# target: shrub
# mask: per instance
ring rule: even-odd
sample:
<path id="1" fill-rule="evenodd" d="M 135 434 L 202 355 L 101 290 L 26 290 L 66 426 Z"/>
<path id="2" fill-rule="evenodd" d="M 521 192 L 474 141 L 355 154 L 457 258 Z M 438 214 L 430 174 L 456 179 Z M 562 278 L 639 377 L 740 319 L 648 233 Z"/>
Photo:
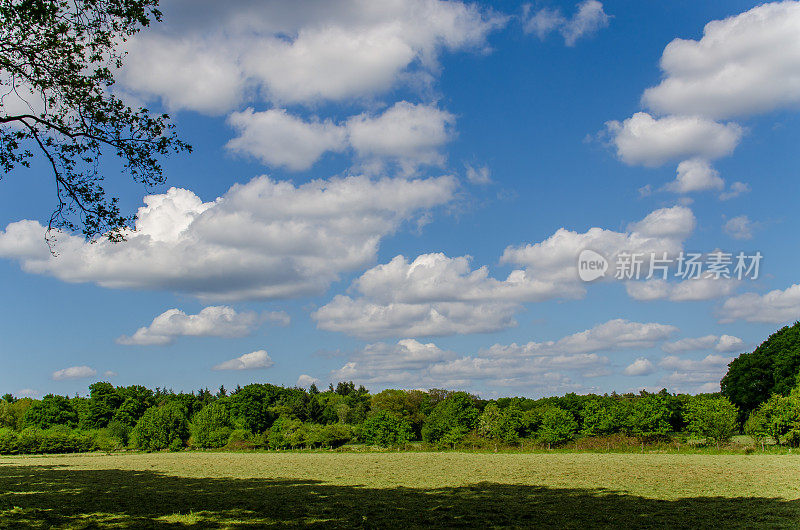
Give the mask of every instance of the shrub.
<path id="1" fill-rule="evenodd" d="M 146 411 L 131 433 L 131 440 L 134 446 L 140 449 L 151 451 L 167 449 L 175 450 L 184 446 L 189 434 L 186 408 L 177 402 L 171 402 L 161 407 L 152 407 Z"/>
<path id="2" fill-rule="evenodd" d="M 412 438 L 412 429 L 409 423 L 390 412 L 386 411 L 380 411 L 367 418 L 360 428 L 360 439 L 366 443 L 372 445 L 386 446 L 401 445 L 409 442 Z"/>
<path id="3" fill-rule="evenodd" d="M 231 431 L 225 446 L 231 449 L 251 449 L 255 447 L 254 436 L 252 432 L 246 429 L 236 429 Z"/>

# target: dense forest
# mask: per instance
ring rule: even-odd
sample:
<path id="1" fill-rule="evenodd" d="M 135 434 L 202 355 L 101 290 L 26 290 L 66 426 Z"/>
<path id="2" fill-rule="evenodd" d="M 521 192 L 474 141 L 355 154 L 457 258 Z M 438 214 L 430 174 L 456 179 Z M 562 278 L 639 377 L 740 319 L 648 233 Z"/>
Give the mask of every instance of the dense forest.
<path id="1" fill-rule="evenodd" d="M 252 384 L 229 391 L 222 386 L 215 393 L 205 389 L 190 393 L 139 386 L 115 386 L 106 381 L 89 385 L 89 397 L 68 397 L 49 394 L 38 400 L 5 394 L 0 401 L 0 454 L 80 452 L 94 450 L 181 450 L 187 448 L 269 449 L 334 448 L 353 443 L 387 447 L 422 446 L 434 448 L 484 447 L 532 444 L 551 447 L 574 440 L 615 436 L 646 443 L 692 437 L 718 447 L 740 431 L 757 441 L 794 446 L 800 445 L 800 323 L 777 331 L 753 352 L 735 358 L 721 384 L 722 393 L 696 395 L 642 392 L 638 394 L 576 395 L 532 399 L 516 396 L 487 401 L 469 393 L 435 389 L 429 391 L 389 389 L 374 394 L 350 382 L 341 382 L 322 391 L 313 385 L 309 389 L 287 388 L 270 384 Z"/>

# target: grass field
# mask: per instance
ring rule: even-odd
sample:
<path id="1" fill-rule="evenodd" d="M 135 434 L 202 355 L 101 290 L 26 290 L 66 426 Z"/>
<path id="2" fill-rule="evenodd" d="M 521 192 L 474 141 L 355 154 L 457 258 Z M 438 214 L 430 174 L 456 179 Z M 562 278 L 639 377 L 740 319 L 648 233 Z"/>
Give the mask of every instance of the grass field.
<path id="1" fill-rule="evenodd" d="M 800 455 L 595 454 L 589 453 L 527 454 L 434 453 L 182 453 L 0 457 L 0 527 L 207 527 L 267 526 L 372 527 L 539 527 L 800 528 Z"/>

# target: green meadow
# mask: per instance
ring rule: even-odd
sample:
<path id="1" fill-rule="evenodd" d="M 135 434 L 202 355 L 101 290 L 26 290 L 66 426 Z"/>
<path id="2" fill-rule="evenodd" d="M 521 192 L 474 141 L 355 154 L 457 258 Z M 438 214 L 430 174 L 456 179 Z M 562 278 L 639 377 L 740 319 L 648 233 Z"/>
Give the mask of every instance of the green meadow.
<path id="1" fill-rule="evenodd" d="M 397 452 L 336 453 L 338 452 L 205 452 L 102 454 L 0 457 L 0 527 L 77 528 L 109 527 L 124 528 L 342 527 L 443 528 L 561 527 L 572 528 L 602 527 L 671 528 L 795 528 L 800 527 L 800 456 L 789 454 L 669 454 Z"/>

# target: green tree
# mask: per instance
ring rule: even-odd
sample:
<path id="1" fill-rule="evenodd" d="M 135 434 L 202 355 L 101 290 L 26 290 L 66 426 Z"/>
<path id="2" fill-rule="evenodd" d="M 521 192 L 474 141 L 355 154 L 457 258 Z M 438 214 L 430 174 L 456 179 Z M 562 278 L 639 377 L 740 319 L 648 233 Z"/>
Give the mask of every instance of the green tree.
<path id="1" fill-rule="evenodd" d="M 226 406 L 220 403 L 211 403 L 205 407 L 194 415 L 191 422 L 192 445 L 196 447 L 205 448 L 215 448 L 224 446 L 227 442 L 233 429 L 233 425 L 230 413 Z"/>
<path id="2" fill-rule="evenodd" d="M 164 179 L 159 157 L 191 148 L 176 137 L 167 115 L 154 116 L 146 108 L 132 109 L 113 93 L 114 71 L 122 65 L 121 44 L 151 22 L 162 18 L 155 0 L 0 0 L 0 75 L 4 97 L 0 105 L 0 168 L 6 174 L 17 166 L 28 167 L 35 151 L 40 153 L 53 173 L 57 205 L 50 219 L 49 228 L 80 229 L 88 239 L 104 233 L 112 241 L 120 240 L 133 218 L 120 213 L 117 197 L 107 198 L 103 185 L 102 156 L 110 153 L 120 159 L 124 170 L 136 181 L 148 186 L 160 184 Z"/>
<path id="3" fill-rule="evenodd" d="M 637 437 L 642 440 L 650 440 L 666 436 L 670 431 L 670 411 L 663 396 L 656 394 L 647 394 L 624 403 L 624 429 L 628 435 Z"/>
<path id="4" fill-rule="evenodd" d="M 361 424 L 360 431 L 360 438 L 366 443 L 372 445 L 386 446 L 401 445 L 409 442 L 412 438 L 412 430 L 410 425 L 407 421 L 388 411 L 377 411 L 370 416 Z"/>
<path id="5" fill-rule="evenodd" d="M 422 428 L 422 437 L 425 442 L 430 443 L 453 446 L 462 440 L 466 434 L 475 428 L 479 412 L 475 405 L 473 397 L 463 392 L 457 392 L 450 395 L 434 407 Z"/>
<path id="6" fill-rule="evenodd" d="M 184 447 L 189 435 L 188 410 L 178 402 L 170 402 L 160 407 L 152 407 L 147 410 L 131 433 L 131 441 L 136 448 L 151 451 L 167 449 L 176 450 Z"/>
<path id="7" fill-rule="evenodd" d="M 788 395 L 797 382 L 797 377 L 800 370 L 800 321 L 789 327 L 784 327 L 772 335 L 751 353 L 742 354 L 729 364 L 728 371 L 721 381 L 721 391 L 734 404 L 738 407 L 744 420 L 749 412 L 768 400 L 772 394 Z"/>
<path id="8" fill-rule="evenodd" d="M 511 406 L 500 409 L 496 403 L 489 403 L 484 409 L 478 419 L 477 426 L 478 433 L 487 438 L 494 440 L 500 440 L 509 443 L 517 440 L 522 426 L 522 413 L 517 407 Z"/>
<path id="9" fill-rule="evenodd" d="M 731 436 L 736 432 L 738 425 L 737 419 L 739 410 L 724 396 L 696 396 L 688 402 L 685 413 L 689 432 L 705 438 L 709 438 L 715 441 L 717 448 L 722 444 L 730 440 Z"/>
<path id="10" fill-rule="evenodd" d="M 42 429 L 63 425 L 72 428 L 76 427 L 78 422 L 78 416 L 71 402 L 67 397 L 49 394 L 40 401 L 34 401 L 23 417 L 23 424 L 26 426 L 36 427 Z"/>
<path id="11" fill-rule="evenodd" d="M 554 445 L 568 441 L 574 438 L 578 431 L 579 426 L 572 413 L 558 407 L 550 407 L 543 412 L 540 426 L 536 436 L 541 442 Z"/>
<path id="12" fill-rule="evenodd" d="M 621 430 L 623 424 L 622 409 L 617 401 L 612 399 L 597 399 L 586 402 L 581 413 L 583 427 L 581 432 L 588 436 L 594 436 L 612 434 Z"/>

